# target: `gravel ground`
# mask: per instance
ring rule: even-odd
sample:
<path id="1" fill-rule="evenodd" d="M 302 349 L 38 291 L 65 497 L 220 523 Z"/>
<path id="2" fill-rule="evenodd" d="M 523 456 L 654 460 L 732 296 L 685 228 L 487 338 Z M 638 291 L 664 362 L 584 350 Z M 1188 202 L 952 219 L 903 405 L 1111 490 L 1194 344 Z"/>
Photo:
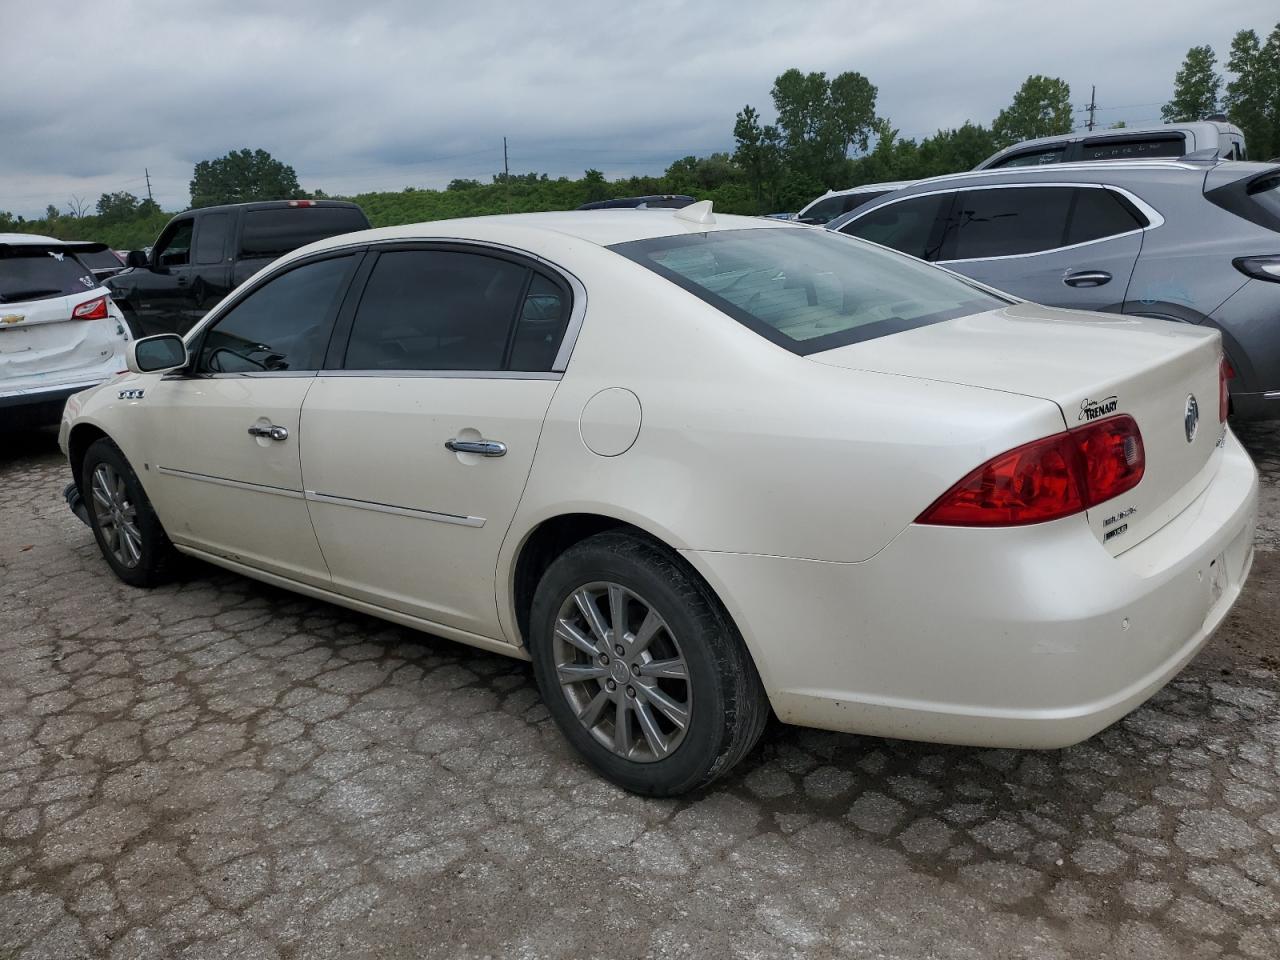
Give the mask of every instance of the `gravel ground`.
<path id="1" fill-rule="evenodd" d="M 69 958 L 660 957 L 1280 957 L 1280 426 L 1241 431 L 1266 475 L 1258 553 L 1248 590 L 1216 639 L 1170 687 L 1124 721 L 1076 748 L 1053 752 L 979 750 L 835 735 L 774 725 L 740 770 L 702 795 L 664 802 L 631 797 L 598 780 L 571 756 L 547 717 L 525 665 L 396 627 L 202 566 L 160 591 L 136 592 L 112 578 L 87 530 L 60 501 L 68 473 L 49 436 L 0 439 L 0 959 Z"/>

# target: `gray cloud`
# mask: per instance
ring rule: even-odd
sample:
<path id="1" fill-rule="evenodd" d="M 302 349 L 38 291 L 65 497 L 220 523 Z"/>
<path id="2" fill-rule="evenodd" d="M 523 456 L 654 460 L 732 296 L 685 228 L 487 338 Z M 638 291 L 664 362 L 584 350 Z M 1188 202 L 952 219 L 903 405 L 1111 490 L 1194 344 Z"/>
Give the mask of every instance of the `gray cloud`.
<path id="1" fill-rule="evenodd" d="M 971 120 L 989 122 L 1030 72 L 1062 76 L 1081 105 L 1096 82 L 1103 121 L 1156 119 L 1186 48 L 1207 41 L 1224 57 L 1233 31 L 1250 26 L 1264 34 L 1277 19 L 1273 0 L 1223 0 L 1211 8 L 1188 0 L 1128 5 L 1090 0 L 1061 5 L 943 0 L 784 3 L 755 0 L 613 4 L 567 0 L 552 3 L 436 2 L 280 2 L 252 7 L 232 0 L 33 3 L 1 0 L 6 74 L 0 100 L 0 208 L 31 216 L 76 194 L 93 202 L 105 190 L 145 193 L 142 170 L 149 167 L 157 199 L 168 209 L 185 205 L 192 164 L 243 146 L 262 147 L 295 167 L 304 186 L 338 192 L 440 185 L 457 176 L 485 179 L 501 167 L 501 137 L 510 137 L 512 168 L 575 176 L 593 166 L 612 176 L 658 172 L 679 155 L 731 148 L 733 115 L 747 102 L 769 115 L 772 78 L 786 68 L 863 71 L 880 89 L 879 109 L 908 137 Z"/>

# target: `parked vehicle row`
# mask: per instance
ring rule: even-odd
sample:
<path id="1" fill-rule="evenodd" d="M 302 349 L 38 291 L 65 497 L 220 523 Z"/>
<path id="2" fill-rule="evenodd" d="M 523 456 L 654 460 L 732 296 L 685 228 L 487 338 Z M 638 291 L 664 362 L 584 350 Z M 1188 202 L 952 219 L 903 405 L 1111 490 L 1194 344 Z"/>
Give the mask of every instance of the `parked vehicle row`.
<path id="1" fill-rule="evenodd" d="M 915 182 L 829 223 L 829 228 L 881 244 L 950 269 L 1028 300 L 1055 306 L 1165 319 L 1220 329 L 1233 372 L 1232 395 L 1233 413 L 1244 418 L 1280 418 L 1280 177 L 1280 166 L 1242 162 L 1176 160 L 1063 164 L 978 171 Z"/>
<path id="2" fill-rule="evenodd" d="M 32 234 L 0 233 L 0 431 L 57 422 L 67 396 L 104 381 L 124 369 L 124 348 L 130 340 L 129 328 L 99 279 L 85 261 L 108 250 L 103 244 L 72 243 Z"/>
<path id="3" fill-rule="evenodd" d="M 156 335 L 130 345 L 129 374 L 69 400 L 59 437 L 102 554 L 121 580 L 144 588 L 162 580 L 178 552 L 402 624 L 531 661 L 546 707 L 571 744 L 603 775 L 633 791 L 664 795 L 696 789 L 728 771 L 756 742 L 770 709 L 783 721 L 840 731 L 986 746 L 1054 747 L 1082 740 L 1148 699 L 1193 657 L 1238 597 L 1252 558 L 1258 475 L 1228 427 L 1221 337 L 1212 327 L 1037 307 L 893 250 L 827 230 L 757 218 L 716 216 L 704 201 L 679 210 L 614 210 L 476 218 L 335 236 L 277 261 L 235 292 L 185 335 Z"/>

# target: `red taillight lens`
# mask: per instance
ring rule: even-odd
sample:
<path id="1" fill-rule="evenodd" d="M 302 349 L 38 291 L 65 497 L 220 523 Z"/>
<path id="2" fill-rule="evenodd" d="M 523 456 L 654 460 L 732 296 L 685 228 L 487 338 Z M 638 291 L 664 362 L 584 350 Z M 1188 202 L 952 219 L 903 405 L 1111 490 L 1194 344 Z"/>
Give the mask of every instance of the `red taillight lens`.
<path id="1" fill-rule="evenodd" d="M 309 200 L 290 200 L 287 204 L 291 207 L 311 207 L 315 206 L 315 201 Z"/>
<path id="2" fill-rule="evenodd" d="M 921 524 L 981 527 L 1022 525 L 1049 521 L 1077 513 L 1117 496 L 1139 484 L 1145 469 L 1145 456 L 1140 430 L 1131 416 L 1123 415 L 1100 420 L 1057 435 L 1030 442 L 996 457 L 974 470 L 922 513 L 916 522 Z"/>
<path id="3" fill-rule="evenodd" d="M 106 319 L 108 315 L 106 295 L 77 305 L 72 311 L 72 318 L 78 320 L 85 320 Z"/>
<path id="4" fill-rule="evenodd" d="M 1219 415 L 1220 423 L 1225 423 L 1228 417 L 1230 396 L 1229 395 L 1229 381 L 1235 377 L 1234 369 L 1224 355 L 1220 362 L 1219 395 Z"/>

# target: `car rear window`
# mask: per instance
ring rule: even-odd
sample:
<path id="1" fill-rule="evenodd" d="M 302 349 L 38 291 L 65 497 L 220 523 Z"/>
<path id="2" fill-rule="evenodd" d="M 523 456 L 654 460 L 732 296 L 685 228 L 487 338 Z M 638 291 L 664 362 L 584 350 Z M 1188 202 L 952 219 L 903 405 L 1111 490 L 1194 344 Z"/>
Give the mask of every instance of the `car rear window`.
<path id="1" fill-rule="evenodd" d="M 87 268 L 70 254 L 45 247 L 29 247 L 23 246 L 0 246 L 0 303 L 12 303 L 65 296 L 71 294 L 82 293 L 99 285 Z"/>
<path id="2" fill-rule="evenodd" d="M 1009 302 L 946 272 L 827 230 L 777 228 L 715 231 L 701 234 L 658 238 L 613 245 L 612 250 L 670 280 L 767 339 L 795 353 L 805 355 L 999 307 Z"/>
<path id="3" fill-rule="evenodd" d="M 351 207 L 284 207 L 246 211 L 241 244 L 241 256 L 251 258 L 276 258 L 307 244 L 341 234 L 368 228 L 368 222 L 361 210 Z"/>
<path id="4" fill-rule="evenodd" d="M 1180 135 L 1134 138 L 1108 138 L 1083 141 L 1080 160 L 1087 161 L 1141 159 L 1179 157 L 1185 154 L 1186 146 L 1184 137 Z"/>

